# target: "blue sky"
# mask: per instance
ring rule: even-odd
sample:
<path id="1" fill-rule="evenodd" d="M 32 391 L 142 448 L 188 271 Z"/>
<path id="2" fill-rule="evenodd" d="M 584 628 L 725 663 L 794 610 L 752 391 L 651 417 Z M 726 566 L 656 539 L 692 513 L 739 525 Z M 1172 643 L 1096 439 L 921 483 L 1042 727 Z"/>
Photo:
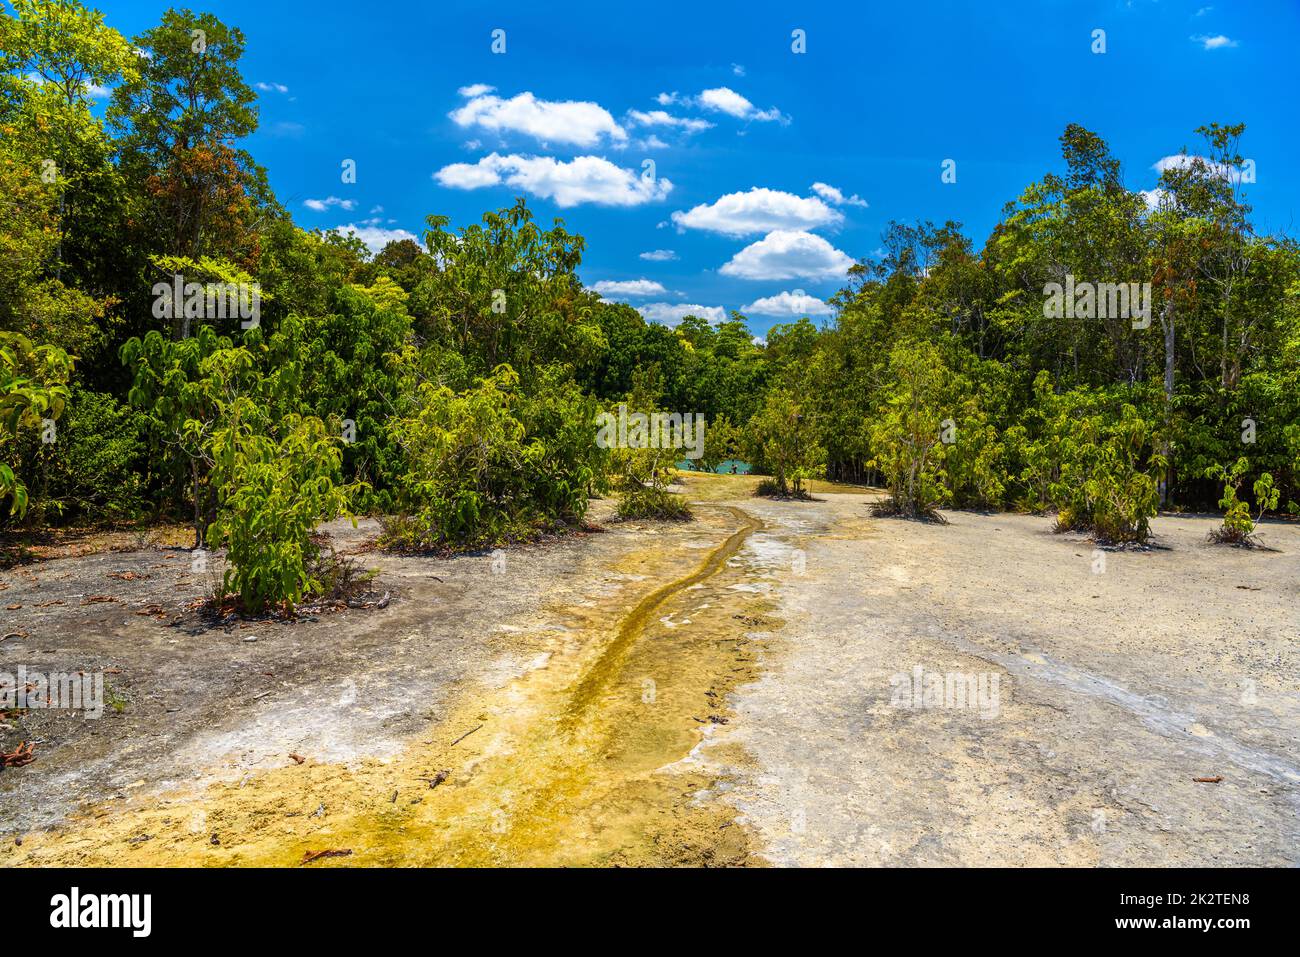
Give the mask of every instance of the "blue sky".
<path id="1" fill-rule="evenodd" d="M 310 229 L 351 225 L 376 244 L 387 235 L 423 234 L 425 215 L 440 212 L 461 226 L 523 193 L 544 225 L 557 215 L 588 240 L 582 279 L 607 293 L 670 323 L 687 305 L 713 317 L 728 309 L 745 309 L 756 333 L 811 311 L 840 287 L 845 264 L 873 254 L 889 219 L 957 219 L 980 248 L 1004 203 L 1060 163 L 1057 139 L 1066 123 L 1079 122 L 1107 138 L 1133 190 L 1154 187 L 1159 159 L 1199 145 L 1193 128 L 1211 121 L 1248 123 L 1241 153 L 1256 162 L 1257 182 L 1247 192 L 1259 228 L 1295 235 L 1300 193 L 1294 168 L 1300 149 L 1295 62 L 1300 36 L 1298 0 L 1145 0 L 862 3 L 519 3 L 515 2 L 193 2 L 246 32 L 245 77 L 260 90 L 261 128 L 248 145 L 297 222 Z M 167 2 L 117 0 L 103 5 L 109 23 L 130 36 L 154 24 Z M 356 184 L 340 181 L 345 158 L 357 163 Z M 942 182 L 942 163 L 956 161 L 956 183 Z M 793 30 L 804 30 L 807 52 L 793 53 Z M 493 30 L 505 30 L 505 53 L 493 53 Z M 1096 29 L 1105 30 L 1105 54 L 1092 53 Z"/>

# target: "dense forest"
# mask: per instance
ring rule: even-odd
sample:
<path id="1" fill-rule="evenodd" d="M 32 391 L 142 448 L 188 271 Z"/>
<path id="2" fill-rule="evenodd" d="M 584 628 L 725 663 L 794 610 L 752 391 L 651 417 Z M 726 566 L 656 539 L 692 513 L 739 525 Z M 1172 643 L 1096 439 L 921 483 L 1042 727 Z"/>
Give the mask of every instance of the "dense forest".
<path id="1" fill-rule="evenodd" d="M 78 2 L 15 0 L 0 21 L 0 489 L 8 531 L 72 523 L 192 521 L 196 547 L 227 549 L 226 588 L 252 609 L 297 603 L 325 579 L 312 533 L 322 519 L 361 513 L 385 516 L 385 544 L 399 549 L 476 549 L 582 523 L 590 497 L 618 493 L 623 514 L 676 516 L 686 510 L 669 488 L 674 450 L 602 448 L 595 440 L 597 414 L 618 406 L 707 416 L 703 466 L 746 457 L 774 494 L 804 494 L 810 477 L 885 485 L 891 511 L 922 518 L 946 507 L 1054 512 L 1060 524 L 1110 542 L 1144 541 L 1157 509 L 1223 509 L 1227 537 L 1246 541 L 1261 511 L 1300 511 L 1300 250 L 1290 237 L 1256 233 L 1244 194 L 1253 175 L 1240 153 L 1244 126 L 1209 123 L 1150 195 L 1129 190 L 1101 134 L 1071 124 L 1060 136 L 1062 163 L 1005 205 L 999 223 L 979 248 L 956 222 L 891 223 L 883 238 L 884 256 L 860 261 L 835 299 L 835 321 L 779 324 L 758 342 L 738 312 L 719 324 L 688 317 L 671 329 L 584 288 L 578 276 L 585 241 L 562 223 L 539 224 L 522 199 L 463 228 L 430 214 L 422 244 L 398 240 L 374 255 L 358 239 L 297 228 L 243 143 L 258 127 L 257 97 L 240 73 L 244 34 L 209 14 L 170 10 L 154 28 L 127 39 Z M 1089 285 L 1123 284 L 1130 308 L 1117 310 Z M 111 88 L 107 111 L 95 111 L 91 88 Z"/>

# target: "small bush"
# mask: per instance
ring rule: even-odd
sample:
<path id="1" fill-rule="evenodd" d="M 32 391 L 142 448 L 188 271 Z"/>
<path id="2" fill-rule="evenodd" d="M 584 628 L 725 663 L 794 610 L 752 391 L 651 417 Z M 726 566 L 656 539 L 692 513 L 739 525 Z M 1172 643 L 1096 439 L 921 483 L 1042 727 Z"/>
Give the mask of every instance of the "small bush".
<path id="1" fill-rule="evenodd" d="M 648 519 L 689 520 L 693 515 L 684 497 L 668 490 L 674 479 L 673 465 L 676 449 L 645 448 L 641 449 L 618 449 L 613 457 L 614 467 L 617 473 L 614 488 L 618 496 L 617 516 L 622 519 Z"/>
<path id="2" fill-rule="evenodd" d="M 351 490 L 334 483 L 341 466 L 339 439 L 329 433 L 319 419 L 289 415 L 277 425 L 274 435 L 259 431 L 260 415 L 252 401 L 241 397 L 232 404 L 230 420 L 211 437 L 212 479 L 218 502 L 218 518 L 208 529 L 207 542 L 228 547 L 222 593 L 238 595 L 244 609 L 257 614 L 270 604 L 289 612 L 308 595 L 321 593 L 325 585 L 316 575 L 320 550 L 313 538 L 317 525 L 347 511 Z"/>
<path id="3" fill-rule="evenodd" d="M 420 386 L 414 411 L 398 420 L 392 429 L 404 448 L 408 470 L 401 480 L 401 514 L 386 521 L 383 546 L 404 551 L 475 549 L 534 538 L 539 530 L 579 524 L 585 515 L 591 492 L 602 484 L 606 453 L 594 441 L 595 402 L 571 384 L 543 372 L 532 395 L 526 395 L 519 389 L 519 376 L 504 364 L 473 387 L 459 392 L 427 382 Z"/>
<path id="4" fill-rule="evenodd" d="M 762 497 L 794 499 L 809 501 L 813 500 L 811 493 L 801 485 L 797 488 L 791 486 L 783 490 L 780 482 L 774 478 L 762 478 L 757 484 L 753 493 L 755 497 Z"/>
<path id="5" fill-rule="evenodd" d="M 58 425 L 58 442 L 42 446 L 34 435 L 29 441 L 33 520 L 40 524 L 58 518 L 63 521 L 91 519 L 96 522 L 116 522 L 135 518 L 144 508 L 144 485 L 141 476 L 148 472 L 147 442 L 144 436 L 145 417 L 128 406 L 119 404 L 109 395 L 89 391 L 73 386 L 66 413 Z"/>
<path id="6" fill-rule="evenodd" d="M 1208 537 L 1211 542 L 1246 547 L 1259 546 L 1259 542 L 1253 533 L 1258 522 L 1266 511 L 1277 508 L 1280 497 L 1280 490 L 1274 487 L 1272 475 L 1264 472 L 1252 487 L 1259 510 L 1258 516 L 1253 517 L 1249 504 L 1238 497 L 1239 490 L 1249 466 L 1247 458 L 1241 456 L 1230 469 L 1215 465 L 1206 470 L 1204 477 L 1224 483 L 1223 495 L 1219 502 L 1220 507 L 1224 509 L 1224 522 L 1220 528 L 1211 532 Z"/>
<path id="7" fill-rule="evenodd" d="M 1058 510 L 1057 531 L 1085 531 L 1099 542 L 1113 544 L 1144 543 L 1150 535 L 1150 520 L 1158 513 L 1159 487 L 1154 474 L 1165 468 L 1165 457 L 1151 450 L 1156 441 L 1153 425 L 1141 417 L 1133 405 L 1124 404 L 1117 421 L 1098 414 L 1072 420 L 1068 433 L 1060 436 L 1060 476 L 1050 484 L 1050 495 Z"/>

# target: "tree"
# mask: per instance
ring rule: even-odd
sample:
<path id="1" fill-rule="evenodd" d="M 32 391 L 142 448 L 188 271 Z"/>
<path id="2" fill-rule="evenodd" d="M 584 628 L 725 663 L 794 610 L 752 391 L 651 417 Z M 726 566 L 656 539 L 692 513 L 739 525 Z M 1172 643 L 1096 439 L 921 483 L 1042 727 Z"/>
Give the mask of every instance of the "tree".
<path id="1" fill-rule="evenodd" d="M 259 250 L 254 230 L 261 207 L 270 203 L 264 172 L 236 142 L 256 130 L 258 117 L 254 93 L 242 79 L 238 64 L 244 52 L 244 34 L 211 15 L 173 9 L 165 12 L 159 25 L 135 38 L 138 72 L 114 91 L 108 120 L 121 134 L 120 148 L 124 167 L 132 179 L 154 246 L 169 254 L 196 259 L 203 255 L 219 256 L 251 268 Z"/>
<path id="2" fill-rule="evenodd" d="M 951 494 L 943 481 L 942 468 L 947 449 L 944 438 L 960 427 L 949 418 L 953 402 L 951 374 L 938 347 L 926 342 L 901 342 L 890 352 L 888 369 L 889 383 L 882 391 L 882 401 L 870 429 L 872 464 L 882 472 L 889 490 L 889 501 L 878 511 L 910 518 L 933 518 Z"/>
<path id="3" fill-rule="evenodd" d="M 783 388 L 778 388 L 769 393 L 761 409 L 749 422 L 746 432 L 747 450 L 752 459 L 772 473 L 776 494 L 800 498 L 810 497 L 803 483 L 825 474 L 826 451 L 818 444 L 814 424 L 792 392 Z"/>
<path id="4" fill-rule="evenodd" d="M 733 424 L 727 414 L 720 414 L 709 423 L 705 431 L 703 450 L 703 454 L 694 464 L 707 472 L 715 472 L 728 461 L 736 457 L 739 453 L 743 437 L 743 431 Z"/>
<path id="5" fill-rule="evenodd" d="M 566 231 L 558 219 L 551 230 L 540 230 L 522 198 L 514 206 L 485 214 L 482 222 L 453 233 L 447 230 L 447 216 L 429 216 L 425 242 L 428 253 L 425 274 L 412 293 L 409 306 L 417 333 L 428 340 L 443 344 L 467 357 L 475 374 L 486 374 L 502 363 L 525 375 L 535 365 L 557 360 L 573 365 L 585 362 L 605 345 L 599 326 L 590 321 L 590 298 L 583 294 L 574 272 L 581 261 L 584 240 Z"/>

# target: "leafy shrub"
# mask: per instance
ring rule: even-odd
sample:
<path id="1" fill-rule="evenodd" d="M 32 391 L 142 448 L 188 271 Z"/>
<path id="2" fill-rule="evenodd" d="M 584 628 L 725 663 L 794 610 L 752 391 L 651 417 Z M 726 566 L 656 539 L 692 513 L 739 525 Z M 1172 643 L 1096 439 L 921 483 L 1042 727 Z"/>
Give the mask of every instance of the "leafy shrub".
<path id="1" fill-rule="evenodd" d="M 1280 497 L 1280 490 L 1274 487 L 1272 475 L 1266 472 L 1252 485 L 1259 514 L 1253 517 L 1249 504 L 1239 499 L 1238 492 L 1249 466 L 1247 457 L 1240 457 L 1230 469 L 1216 464 L 1205 471 L 1206 478 L 1224 482 L 1223 494 L 1219 504 L 1224 511 L 1224 521 L 1221 528 L 1210 533 L 1209 538 L 1212 542 L 1248 546 L 1258 544 L 1253 534 L 1258 522 L 1266 511 L 1276 508 Z"/>
<path id="2" fill-rule="evenodd" d="M 11 444 L 23 430 L 42 428 L 43 419 L 58 420 L 70 396 L 66 384 L 72 369 L 72 360 L 59 348 L 47 345 L 34 346 L 24 335 L 0 332 L 0 451 Z M 26 486 L 7 462 L 0 460 L 0 502 L 12 498 L 9 515 L 22 515 L 28 506 L 29 496 Z"/>
<path id="3" fill-rule="evenodd" d="M 702 455 L 693 465 L 708 472 L 714 472 L 727 461 L 736 457 L 739 453 L 743 436 L 741 431 L 726 414 L 718 414 L 706 428 Z"/>
<path id="4" fill-rule="evenodd" d="M 448 387 L 423 382 L 417 396 L 418 410 L 394 423 L 395 434 L 406 449 L 408 471 L 402 481 L 404 513 L 386 527 L 386 544 L 400 549 L 467 548 L 487 546 L 530 534 L 537 512 L 525 489 L 525 427 L 513 413 L 519 401 L 517 376 L 509 366 L 501 366 L 474 387 L 457 394 Z"/>
<path id="5" fill-rule="evenodd" d="M 48 522 L 56 516 L 63 520 L 90 518 L 95 521 L 121 521 L 135 518 L 145 505 L 143 476 L 147 471 L 147 444 L 143 436 L 144 420 L 138 412 L 117 402 L 111 395 L 88 391 L 73 385 L 65 416 L 59 421 L 57 441 L 44 446 L 34 435 L 23 444 L 30 484 L 34 490 L 33 506 L 39 522 Z"/>
<path id="6" fill-rule="evenodd" d="M 593 432 L 599 403 L 585 394 L 557 366 L 539 371 L 531 393 L 520 399 L 518 414 L 528 438 L 524 457 L 526 494 L 546 523 L 577 524 L 585 517 L 591 496 L 606 485 L 610 453 L 595 442 Z"/>
<path id="7" fill-rule="evenodd" d="M 683 497 L 670 491 L 676 449 L 646 448 L 642 449 L 618 449 L 615 454 L 613 467 L 617 473 L 615 488 L 619 498 L 616 515 L 622 519 L 648 518 L 674 520 L 686 520 L 692 517 L 691 509 Z"/>
<path id="8" fill-rule="evenodd" d="M 401 479 L 400 514 L 385 521 L 384 545 L 401 550 L 480 548 L 532 537 L 542 528 L 573 524 L 583 519 L 592 490 L 603 482 L 605 454 L 594 442 L 595 402 L 554 369 L 538 372 L 534 395 L 524 395 L 514 369 L 503 364 L 472 387 L 459 391 L 426 381 L 417 388 L 412 410 L 392 421 L 391 430 L 404 449 L 407 470 Z"/>
<path id="9" fill-rule="evenodd" d="M 340 441 L 318 418 L 289 415 L 265 432 L 264 418 L 251 399 L 240 397 L 231 404 L 228 417 L 212 435 L 207 447 L 213 462 L 211 478 L 218 502 L 217 518 L 208 529 L 206 540 L 215 546 L 227 546 L 226 568 L 222 584 L 224 594 L 238 594 L 244 609 L 256 613 L 268 606 L 282 606 L 289 613 L 307 594 L 320 593 L 324 585 L 313 573 L 318 567 L 319 548 L 312 537 L 318 525 L 347 511 L 352 490 L 335 484 L 341 463 Z"/>
<path id="10" fill-rule="evenodd" d="M 1080 530 L 1091 534 L 1099 541 L 1109 543 L 1144 543 L 1150 535 L 1149 520 L 1157 514 L 1160 490 L 1154 474 L 1166 466 L 1165 456 L 1151 450 L 1156 440 L 1154 426 L 1140 416 L 1134 405 L 1124 404 L 1117 421 L 1099 414 L 1072 419 L 1068 433 L 1058 434 L 1061 458 L 1059 478 L 1050 485 L 1050 494 L 1058 509 L 1057 530 Z"/>

